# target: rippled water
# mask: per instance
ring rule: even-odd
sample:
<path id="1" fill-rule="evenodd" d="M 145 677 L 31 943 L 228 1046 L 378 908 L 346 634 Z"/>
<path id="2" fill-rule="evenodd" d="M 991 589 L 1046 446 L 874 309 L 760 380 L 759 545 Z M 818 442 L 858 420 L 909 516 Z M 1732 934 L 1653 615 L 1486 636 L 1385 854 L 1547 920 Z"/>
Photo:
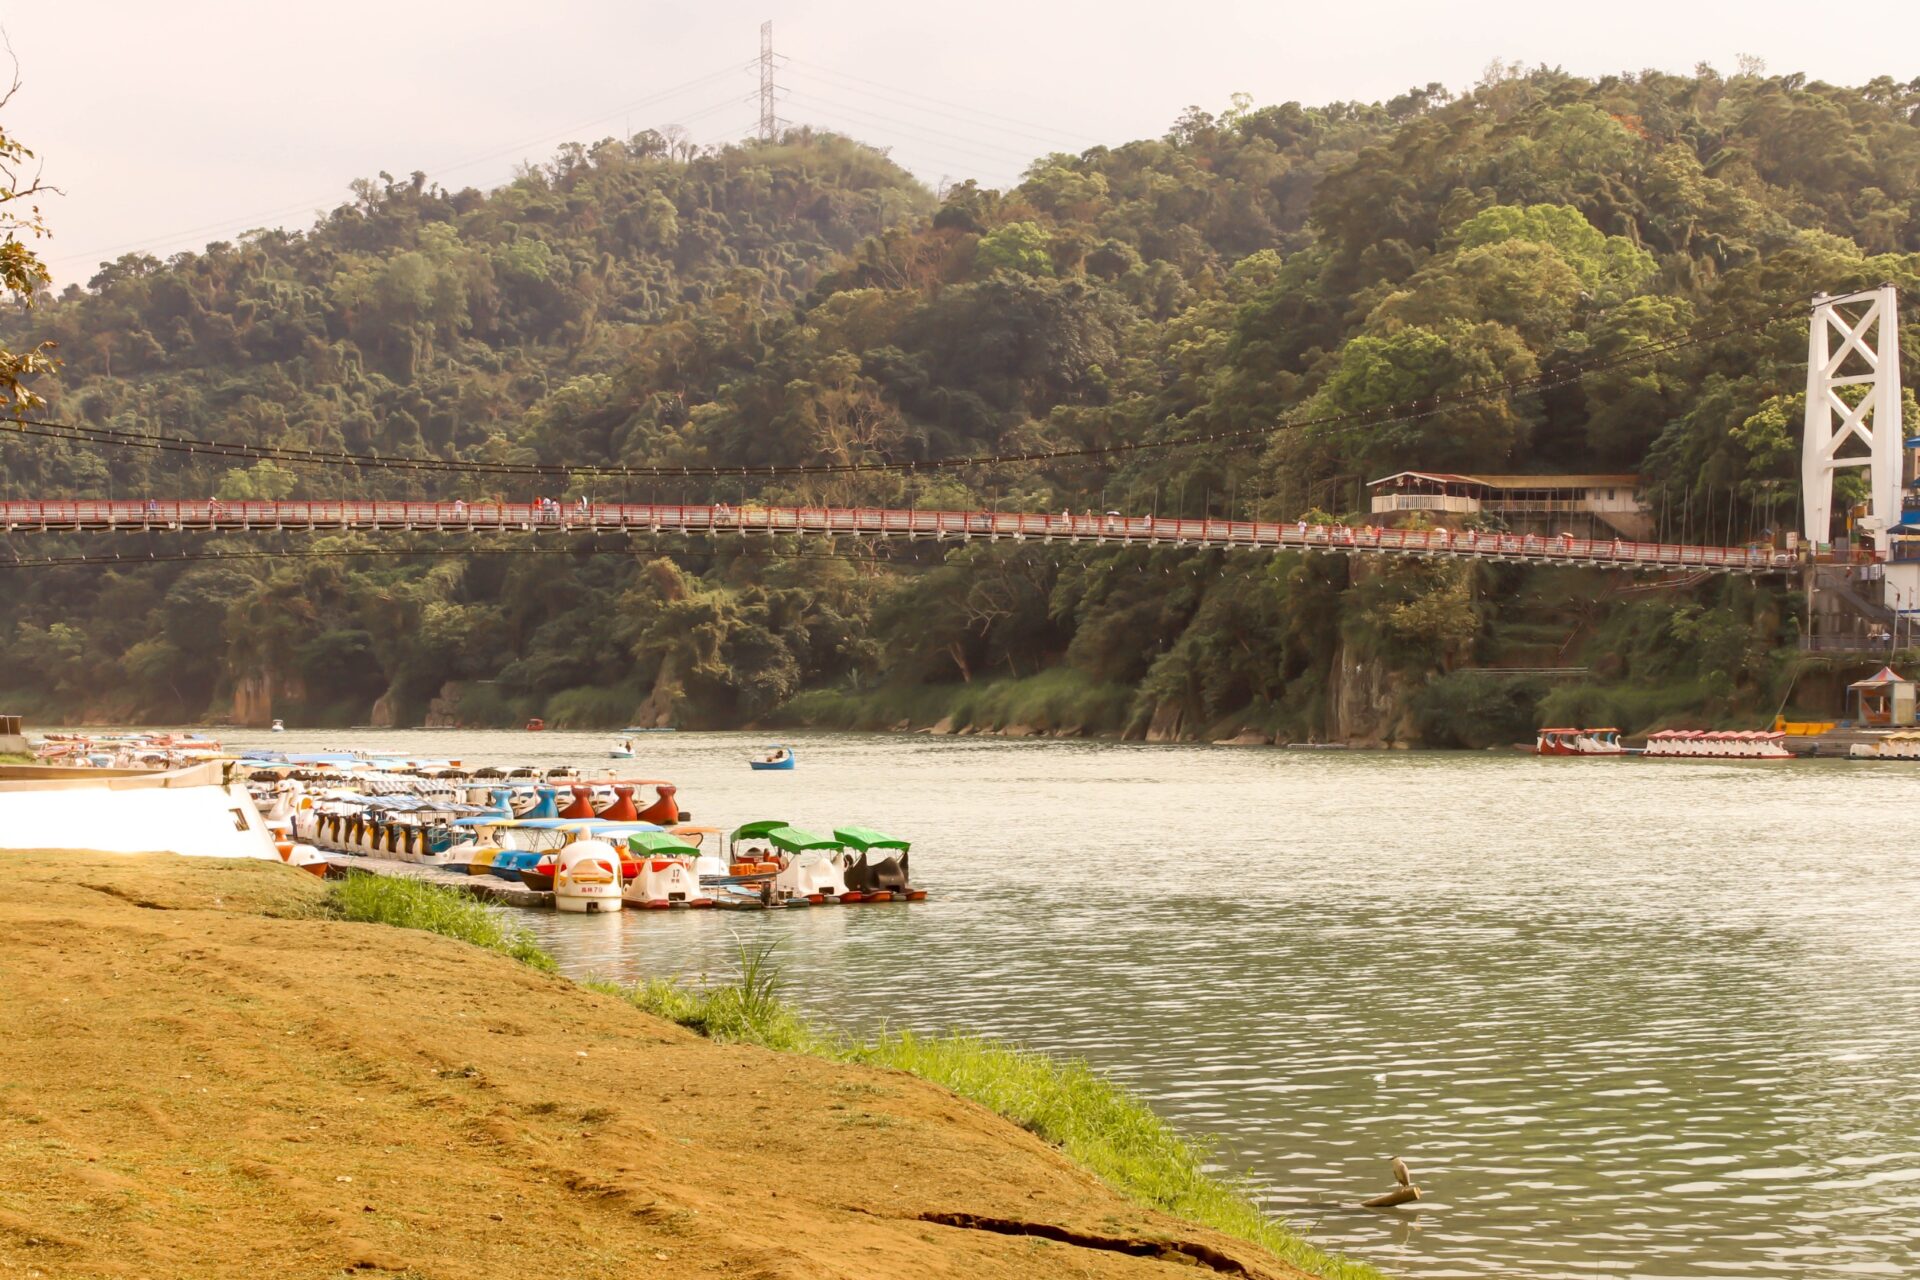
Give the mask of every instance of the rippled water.
<path id="1" fill-rule="evenodd" d="M 840 1026 L 965 1027 L 1090 1059 L 1189 1131 L 1211 1135 L 1260 1188 L 1267 1206 L 1329 1246 L 1410 1276 L 1887 1276 L 1920 1274 L 1920 844 L 1909 815 L 1920 802 L 1920 765 L 1539 760 L 1514 754 L 1387 754 L 847 735 L 801 737 L 795 773 L 751 774 L 742 761 L 758 741 L 735 735 L 646 735 L 633 773 L 674 778 L 698 819 L 724 824 L 775 816 L 818 829 L 858 822 L 914 838 L 914 878 L 935 893 L 928 903 L 759 913 L 629 913 L 611 918 L 528 916 L 572 974 L 730 976 L 737 939 L 776 939 L 792 999 Z M 602 766 L 602 736 L 396 732 L 377 740 L 484 761 L 561 758 Z M 1428 1198 L 1404 1210 L 1367 1212 L 1349 1206 L 1388 1187 L 1390 1157 L 1404 1155 Z M 284 734 L 273 745 L 307 745 L 319 736 Z"/>

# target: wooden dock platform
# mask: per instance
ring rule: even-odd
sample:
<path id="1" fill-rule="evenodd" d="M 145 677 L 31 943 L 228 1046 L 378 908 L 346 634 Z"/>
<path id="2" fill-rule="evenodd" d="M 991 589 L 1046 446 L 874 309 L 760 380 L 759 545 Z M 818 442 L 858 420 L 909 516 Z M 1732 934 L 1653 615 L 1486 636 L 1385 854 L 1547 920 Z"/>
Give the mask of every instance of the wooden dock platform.
<path id="1" fill-rule="evenodd" d="M 551 908 L 555 905 L 553 894 L 509 883 L 492 876 L 475 876 L 436 866 L 391 859 L 326 852 L 329 874 L 369 874 L 411 879 L 467 893 L 485 900 L 518 907 Z"/>
<path id="2" fill-rule="evenodd" d="M 1798 758 L 1846 758 L 1852 745 L 1877 743 L 1884 740 L 1889 730 L 1864 730 L 1852 727 L 1834 729 L 1820 735 L 1786 735 L 1783 745 Z"/>

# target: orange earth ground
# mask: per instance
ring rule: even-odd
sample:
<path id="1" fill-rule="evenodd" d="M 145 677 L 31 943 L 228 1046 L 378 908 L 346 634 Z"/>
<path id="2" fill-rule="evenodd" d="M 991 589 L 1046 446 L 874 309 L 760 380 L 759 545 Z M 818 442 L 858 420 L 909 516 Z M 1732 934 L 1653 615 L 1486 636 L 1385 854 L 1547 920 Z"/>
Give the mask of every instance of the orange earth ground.
<path id="1" fill-rule="evenodd" d="M 902 1074 L 708 1042 L 615 1000 L 450 939 L 394 928 L 315 919 L 322 885 L 280 865 L 149 855 L 6 854 L 0 920 L 0 1277 L 294 1278 L 386 1273 L 435 1280 L 570 1280 L 593 1277 L 1149 1277 L 1208 1273 L 1287 1278 L 1302 1274 L 1246 1245 L 1130 1204 L 1027 1132 L 950 1093 Z"/>

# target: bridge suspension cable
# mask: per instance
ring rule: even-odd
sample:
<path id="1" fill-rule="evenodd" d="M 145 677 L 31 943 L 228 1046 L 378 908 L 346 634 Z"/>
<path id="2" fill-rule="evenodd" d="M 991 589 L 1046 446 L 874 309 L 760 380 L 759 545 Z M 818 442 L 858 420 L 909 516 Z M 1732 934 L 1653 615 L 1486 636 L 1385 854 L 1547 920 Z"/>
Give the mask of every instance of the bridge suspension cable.
<path id="1" fill-rule="evenodd" d="M 1030 450 L 934 459 L 750 465 L 512 463 L 426 458 L 208 440 L 32 418 L 0 420 L 0 425 L 13 434 L 122 448 L 139 448 L 207 457 L 274 461 L 296 465 L 442 474 L 560 478 L 570 476 L 593 478 L 777 477 L 918 472 L 1082 459 L 1209 446 L 1231 450 L 1262 447 L 1283 433 L 1335 426 L 1385 426 L 1420 420 L 1449 411 L 1456 405 L 1508 395 L 1537 394 L 1582 381 L 1608 371 L 1742 333 L 1758 332 L 1804 313 L 1805 304 L 1795 303 L 1745 323 L 1646 344 L 1607 358 L 1563 365 L 1526 378 L 1456 390 L 1364 410 L 1186 436 L 1059 449 Z"/>

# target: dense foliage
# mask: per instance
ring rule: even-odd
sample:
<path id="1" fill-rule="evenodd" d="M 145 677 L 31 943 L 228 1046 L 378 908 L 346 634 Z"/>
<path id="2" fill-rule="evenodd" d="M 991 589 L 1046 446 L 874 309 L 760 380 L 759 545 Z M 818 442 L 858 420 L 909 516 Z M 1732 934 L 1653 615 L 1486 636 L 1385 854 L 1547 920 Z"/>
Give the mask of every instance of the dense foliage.
<path id="1" fill-rule="evenodd" d="M 18 139 L 0 128 L 0 296 L 28 310 L 51 277 L 33 242 L 47 233 L 37 201 L 44 189 L 40 180 L 26 171 L 36 156 Z M 52 367 L 43 342 L 0 340 L 0 413 L 19 415 L 41 407 L 41 402 L 29 385 L 36 375 L 47 373 Z M 0 96 L 0 110 L 4 108 L 20 87 L 17 77 Z"/>
<path id="2" fill-rule="evenodd" d="M 1166 445 L 1047 463 L 625 485 L 626 496 L 1322 517 L 1362 509 L 1364 480 L 1407 467 L 1523 472 L 1640 470 L 1669 537 L 1736 542 L 1792 519 L 1808 296 L 1886 282 L 1920 286 L 1920 81 L 1843 88 L 1757 74 L 1580 78 L 1499 67 L 1463 97 L 1431 85 L 1386 103 L 1189 110 L 1165 137 L 1038 159 L 1011 191 L 961 185 L 933 197 L 874 150 L 800 129 L 778 141 L 693 154 L 651 135 L 573 148 L 493 193 L 381 178 L 305 234 L 261 233 L 167 261 L 128 256 L 6 328 L 19 341 L 54 340 L 65 368 L 40 384 L 51 418 L 133 431 L 449 459 L 742 467 Z M 1768 698 L 1793 601 L 1728 585 L 1622 603 L 1579 575 L 1159 550 L 903 548 L 874 559 L 646 544 L 620 555 L 343 558 L 14 573 L 6 697 L 64 712 L 180 717 L 277 714 L 343 722 L 437 714 L 497 724 L 534 712 L 558 722 L 728 724 L 789 714 L 843 724 L 941 718 L 970 698 L 980 717 L 1044 728 L 1418 738 L 1478 745 L 1524 731 L 1539 705 L 1651 682 L 1684 694 L 1628 708 L 1643 718 L 1748 714 Z M 0 474 L 11 494 L 532 496 L 535 482 L 223 462 L 12 438 Z M 1599 681 L 1581 694 L 1470 675 L 1484 665 L 1571 665 L 1585 654 Z M 1460 395 L 1538 377 L 1540 391 Z M 1659 358 L 1612 361 L 1669 342 Z"/>

